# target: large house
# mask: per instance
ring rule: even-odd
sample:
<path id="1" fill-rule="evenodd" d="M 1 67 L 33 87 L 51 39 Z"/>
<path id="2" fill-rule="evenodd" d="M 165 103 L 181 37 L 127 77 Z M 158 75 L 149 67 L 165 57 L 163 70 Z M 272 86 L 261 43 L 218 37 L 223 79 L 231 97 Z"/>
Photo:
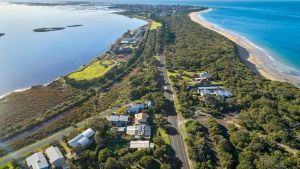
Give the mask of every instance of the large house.
<path id="1" fill-rule="evenodd" d="M 128 126 L 127 125 L 127 129 L 126 134 L 133 136 L 136 138 L 140 138 L 142 137 L 148 139 L 150 139 L 151 135 L 151 126 L 143 124 L 140 125 Z"/>
<path id="2" fill-rule="evenodd" d="M 139 113 L 140 111 L 145 109 L 145 106 L 142 104 L 135 104 L 137 105 L 133 105 L 127 108 L 127 110 L 129 113 L 134 115 L 135 114 Z"/>
<path id="3" fill-rule="evenodd" d="M 135 114 L 135 116 L 134 123 L 137 124 L 146 124 L 149 117 L 150 116 L 146 113 L 137 113 L 139 114 Z"/>
<path id="4" fill-rule="evenodd" d="M 79 145 L 83 147 L 87 147 L 93 142 L 93 138 L 92 138 L 95 133 L 95 131 L 90 128 L 88 129 L 74 138 L 67 143 L 73 148 Z"/>
<path id="5" fill-rule="evenodd" d="M 199 92 L 201 96 L 212 95 L 219 96 L 228 97 L 232 97 L 233 95 L 230 91 L 221 89 L 221 87 L 219 86 L 209 86 L 205 87 L 198 87 L 198 94 Z"/>
<path id="6" fill-rule="evenodd" d="M 34 169 L 49 169 L 49 165 L 45 157 L 42 152 L 37 152 L 26 158 L 26 162 L 29 168 Z"/>
<path id="7" fill-rule="evenodd" d="M 118 116 L 117 115 L 113 115 L 111 116 L 110 116 L 108 120 L 111 125 L 118 127 L 123 127 L 127 126 L 129 119 L 130 118 L 126 115 L 122 115 Z"/>
<path id="8" fill-rule="evenodd" d="M 55 147 L 51 146 L 52 147 L 47 148 L 45 151 L 49 159 L 50 164 L 57 168 L 60 168 L 58 167 L 65 169 L 67 168 L 66 162 L 63 155 L 62 154 L 58 148 L 59 147 Z"/>
<path id="9" fill-rule="evenodd" d="M 148 140 L 139 140 L 137 141 L 130 141 L 130 147 L 128 148 L 133 149 L 150 149 L 154 148 L 154 143 L 150 143 L 150 141 Z"/>

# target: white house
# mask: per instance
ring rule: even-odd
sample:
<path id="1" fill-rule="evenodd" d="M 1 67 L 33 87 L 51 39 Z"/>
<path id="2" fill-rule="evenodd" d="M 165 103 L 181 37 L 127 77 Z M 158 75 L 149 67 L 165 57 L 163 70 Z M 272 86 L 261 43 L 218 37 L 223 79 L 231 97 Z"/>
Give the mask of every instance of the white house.
<path id="1" fill-rule="evenodd" d="M 48 148 L 45 151 L 47 156 L 48 156 L 50 164 L 54 166 L 55 167 L 60 167 L 64 169 L 68 168 L 67 167 L 66 162 L 64 158 L 64 157 L 61 152 L 58 148 L 59 147 L 54 147 L 52 146 Z"/>
<path id="2" fill-rule="evenodd" d="M 81 147 L 86 147 L 90 145 L 93 141 L 93 138 L 92 137 L 95 133 L 95 131 L 90 128 L 88 129 L 68 142 L 69 145 L 74 148 L 75 147 L 79 145 L 83 146 Z"/>
<path id="3" fill-rule="evenodd" d="M 151 126 L 143 124 L 139 125 L 129 126 L 127 128 L 126 134 L 131 135 L 136 137 L 134 138 L 138 138 L 143 137 L 147 139 L 150 139 L 151 135 Z"/>
<path id="4" fill-rule="evenodd" d="M 148 140 L 139 140 L 137 141 L 130 141 L 130 149 L 150 149 L 154 148 L 154 143 L 150 143 L 150 141 Z"/>
<path id="5" fill-rule="evenodd" d="M 38 152 L 26 158 L 26 162 L 29 168 L 34 169 L 48 169 L 49 167 L 49 165 L 45 157 L 42 152 Z"/>

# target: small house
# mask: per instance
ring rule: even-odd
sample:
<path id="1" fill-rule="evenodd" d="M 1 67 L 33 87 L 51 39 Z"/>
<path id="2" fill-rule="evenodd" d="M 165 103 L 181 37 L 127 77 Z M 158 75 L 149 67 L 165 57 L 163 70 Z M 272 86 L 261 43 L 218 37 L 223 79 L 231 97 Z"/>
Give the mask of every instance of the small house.
<path id="1" fill-rule="evenodd" d="M 37 152 L 26 158 L 26 162 L 29 168 L 34 169 L 49 169 L 49 165 L 45 157 L 42 152 Z"/>
<path id="2" fill-rule="evenodd" d="M 127 108 L 128 113 L 132 114 L 136 114 L 140 112 L 140 111 L 145 109 L 145 106 L 142 104 L 135 104 L 137 105 L 133 105 Z"/>
<path id="3" fill-rule="evenodd" d="M 199 78 L 208 78 L 209 76 L 208 72 L 204 71 L 204 72 L 199 73 Z"/>
<path id="4" fill-rule="evenodd" d="M 135 119 L 134 120 L 135 124 L 146 124 L 148 120 L 149 116 L 147 113 L 137 113 L 139 114 L 135 114 Z"/>
<path id="5" fill-rule="evenodd" d="M 130 149 L 153 149 L 154 147 L 154 143 L 150 143 L 150 141 L 148 140 L 139 140 L 137 141 L 130 141 Z"/>
<path id="6" fill-rule="evenodd" d="M 111 116 L 110 116 L 108 120 L 111 125 L 118 127 L 123 127 L 127 126 L 129 119 L 130 118 L 126 115 L 122 115 L 118 116 L 117 115 L 113 115 Z"/>
<path id="7" fill-rule="evenodd" d="M 66 169 L 67 167 L 66 162 L 64 158 L 64 157 L 61 152 L 58 148 L 59 147 L 55 147 L 51 146 L 52 147 L 47 148 L 45 151 L 49 159 L 50 164 L 55 167 L 57 168 L 61 167 L 60 168 Z"/>
<path id="8" fill-rule="evenodd" d="M 93 137 L 92 139 L 93 135 L 94 137 L 95 131 L 90 128 L 88 129 L 68 142 L 69 145 L 73 148 L 79 145 L 83 147 L 88 147 L 93 141 Z"/>

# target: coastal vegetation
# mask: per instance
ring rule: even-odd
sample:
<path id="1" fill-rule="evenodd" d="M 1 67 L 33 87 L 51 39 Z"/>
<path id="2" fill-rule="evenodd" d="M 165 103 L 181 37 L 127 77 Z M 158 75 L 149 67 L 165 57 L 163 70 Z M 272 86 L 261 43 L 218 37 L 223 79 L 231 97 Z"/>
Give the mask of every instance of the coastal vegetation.
<path id="1" fill-rule="evenodd" d="M 42 86 L 37 86 L 33 87 L 29 90 L 12 94 L 0 100 L 0 139 L 3 140 L 15 135 L 20 132 L 34 127 L 38 124 L 43 123 L 44 119 L 46 119 L 57 114 L 73 105 L 70 104 L 75 104 L 80 101 L 79 97 L 84 95 L 78 90 L 64 86 L 58 81 L 46 87 Z M 70 100 L 70 103 L 66 102 Z"/>

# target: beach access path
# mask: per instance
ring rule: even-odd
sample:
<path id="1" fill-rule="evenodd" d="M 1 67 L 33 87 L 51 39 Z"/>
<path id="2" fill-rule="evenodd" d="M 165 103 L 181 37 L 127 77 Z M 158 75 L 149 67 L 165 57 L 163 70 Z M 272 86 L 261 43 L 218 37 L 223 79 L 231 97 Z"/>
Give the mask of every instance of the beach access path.
<path id="1" fill-rule="evenodd" d="M 272 80 L 284 82 L 288 82 L 300 88 L 300 77 L 295 75 L 292 73 L 286 73 L 289 71 L 283 72 L 279 70 L 271 63 L 275 61 L 270 58 L 269 54 L 259 48 L 247 39 L 234 33 L 228 31 L 224 29 L 220 28 L 213 24 L 205 20 L 202 16 L 200 15 L 214 10 L 210 8 L 203 11 L 190 13 L 189 16 L 191 20 L 206 28 L 218 33 L 223 36 L 234 42 L 237 47 L 238 53 L 243 62 L 249 67 L 252 71 L 261 75 L 267 79 Z M 275 63 L 280 64 L 279 61 Z"/>

